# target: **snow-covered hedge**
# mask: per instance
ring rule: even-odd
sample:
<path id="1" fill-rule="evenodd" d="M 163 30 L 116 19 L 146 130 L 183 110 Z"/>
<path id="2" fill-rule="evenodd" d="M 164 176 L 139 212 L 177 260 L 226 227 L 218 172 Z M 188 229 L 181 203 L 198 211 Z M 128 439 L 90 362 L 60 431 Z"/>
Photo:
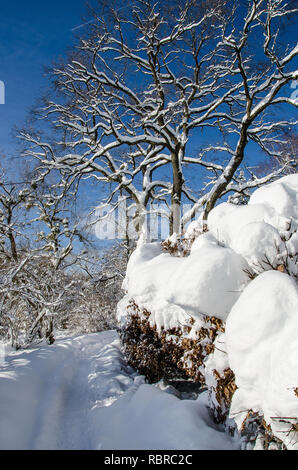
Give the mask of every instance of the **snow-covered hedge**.
<path id="1" fill-rule="evenodd" d="M 140 310 L 145 309 L 148 314 L 145 320 L 159 333 L 185 325 L 192 319 L 193 327 L 182 334 L 183 338 L 190 335 L 198 341 L 198 334 L 204 318 L 215 317 L 226 326 L 225 334 L 218 330 L 209 355 L 204 351 L 203 364 L 196 364 L 210 391 L 210 404 L 217 416 L 229 414 L 236 422 L 239 430 L 243 429 L 253 414 L 261 419 L 264 432 L 261 436 L 273 436 L 289 449 L 297 447 L 298 383 L 298 292 L 297 288 L 298 216 L 298 174 L 293 174 L 282 178 L 255 191 L 247 206 L 238 206 L 224 202 L 212 210 L 208 219 L 208 232 L 203 233 L 201 219 L 192 223 L 184 237 L 185 243 L 191 239 L 193 243 L 187 256 L 177 256 L 165 251 L 158 242 L 139 246 L 131 257 L 123 287 L 127 293 L 118 306 L 118 318 L 124 326 L 129 321 L 127 305 L 133 300 Z M 193 233 L 201 234 L 193 241 Z"/>
<path id="2" fill-rule="evenodd" d="M 232 309 L 226 324 L 226 336 L 228 356 L 230 365 L 236 376 L 236 381 L 238 388 L 233 398 L 230 414 L 241 425 L 247 414 L 247 410 L 252 410 L 264 416 L 266 423 L 271 426 L 273 433 L 281 439 L 289 449 L 294 444 L 298 437 L 293 425 L 297 424 L 298 400 L 297 394 L 298 378 L 298 292 L 297 285 L 291 277 L 277 271 L 268 271 L 260 275 L 250 283 Z"/>

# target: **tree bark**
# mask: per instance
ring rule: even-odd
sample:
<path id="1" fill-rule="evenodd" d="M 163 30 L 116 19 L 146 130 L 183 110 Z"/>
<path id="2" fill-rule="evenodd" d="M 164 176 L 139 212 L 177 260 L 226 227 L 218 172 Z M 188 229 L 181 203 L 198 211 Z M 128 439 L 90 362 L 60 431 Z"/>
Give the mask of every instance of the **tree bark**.
<path id="1" fill-rule="evenodd" d="M 244 158 L 244 153 L 245 149 L 248 139 L 247 134 L 250 123 L 248 120 L 242 127 L 239 140 L 237 146 L 236 155 L 231 160 L 219 181 L 215 186 L 207 202 L 203 215 L 203 221 L 206 222 L 210 212 L 214 207 L 218 199 L 220 198 L 227 187 Z"/>
<path id="2" fill-rule="evenodd" d="M 174 151 L 171 156 L 173 175 L 173 181 L 171 197 L 171 202 L 170 225 L 170 236 L 174 233 L 180 234 L 181 230 L 181 204 L 182 190 L 184 182 L 183 173 L 181 167 L 181 156 L 182 150 L 178 148 Z"/>
<path id="3" fill-rule="evenodd" d="M 10 244 L 11 254 L 14 260 L 17 261 L 18 261 L 18 257 L 16 244 L 14 234 L 10 227 L 8 231 L 8 236 Z M 8 212 L 7 225 L 10 226 L 12 219 L 12 212 L 10 208 L 9 208 Z"/>

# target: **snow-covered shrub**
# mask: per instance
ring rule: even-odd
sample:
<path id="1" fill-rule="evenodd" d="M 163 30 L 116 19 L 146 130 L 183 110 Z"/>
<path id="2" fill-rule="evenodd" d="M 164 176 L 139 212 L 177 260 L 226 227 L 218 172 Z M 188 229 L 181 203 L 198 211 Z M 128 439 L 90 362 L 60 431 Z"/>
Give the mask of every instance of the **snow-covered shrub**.
<path id="1" fill-rule="evenodd" d="M 228 429 L 237 429 L 243 436 L 244 446 L 253 446 L 267 448 L 293 448 L 297 446 L 298 380 L 298 343 L 294 333 L 298 331 L 297 319 L 298 307 L 297 276 L 298 272 L 298 175 L 293 173 L 255 191 L 246 206 L 224 203 L 218 205 L 210 212 L 208 220 L 208 231 L 201 230 L 202 220 L 191 223 L 190 234 L 197 230 L 198 236 L 192 239 L 189 251 L 177 256 L 181 251 L 177 240 L 168 240 L 171 249 L 166 250 L 158 243 L 139 245 L 129 261 L 125 280 L 123 284 L 126 294 L 118 306 L 118 318 L 124 331 L 130 326 L 129 302 L 134 301 L 136 318 L 142 319 L 142 310 L 147 312 L 146 318 L 147 332 L 153 329 L 159 342 L 162 336 L 166 344 L 174 343 L 185 346 L 183 356 L 177 355 L 173 362 L 186 371 L 193 371 L 188 375 L 193 381 L 197 378 L 209 388 L 209 405 L 216 421 L 226 422 Z M 211 341 L 207 334 L 200 337 L 198 325 L 204 330 L 203 322 L 207 315 L 222 322 L 215 330 Z M 135 340 L 130 359 L 141 353 L 141 343 L 147 342 L 148 352 L 151 344 L 144 329 L 141 341 Z M 183 329 L 191 319 L 197 326 L 189 331 Z M 167 331 L 179 331 L 179 335 L 167 335 Z M 193 355 L 194 345 L 199 354 Z M 195 342 L 188 341 L 189 334 Z M 161 368 L 159 377 L 165 372 Z"/>
<path id="2" fill-rule="evenodd" d="M 163 327 L 159 330 L 150 320 L 151 313 L 144 308 L 140 309 L 132 299 L 126 304 L 127 320 L 121 331 L 122 341 L 124 345 L 124 349 L 128 362 L 151 382 L 156 382 L 164 378 L 168 380 L 179 379 L 190 379 L 195 382 L 205 383 L 199 367 L 214 348 L 213 344 L 218 332 L 222 330 L 222 321 L 215 318 L 203 317 L 200 321 L 188 316 L 183 325 L 178 323 L 176 327 L 166 329 Z"/>
<path id="3" fill-rule="evenodd" d="M 236 206 L 232 204 L 223 203 L 214 208 L 210 213 L 208 219 L 208 226 L 210 231 L 224 246 L 229 247 L 244 258 L 253 273 L 258 274 L 262 271 L 284 267 L 284 271 L 293 276 L 297 276 L 298 272 L 297 264 L 298 250 L 298 174 L 292 174 L 284 177 L 255 191 L 252 195 L 247 206 Z"/>
<path id="4" fill-rule="evenodd" d="M 190 255 L 191 248 L 194 242 L 200 235 L 204 233 L 207 229 L 203 227 L 203 223 L 200 221 L 195 221 L 190 224 L 187 230 L 179 236 L 175 233 L 169 237 L 161 243 L 162 249 L 166 252 L 170 253 L 171 255 L 183 257 Z"/>
<path id="5" fill-rule="evenodd" d="M 227 347 L 230 365 L 236 376 L 237 390 L 233 398 L 230 413 L 241 428 L 249 409 L 263 416 L 266 423 L 277 437 L 284 442 L 287 448 L 297 446 L 298 437 L 297 426 L 298 399 L 295 392 L 298 382 L 298 288 L 294 280 L 286 274 L 275 271 L 268 271 L 260 275 L 250 283 L 232 309 L 226 324 Z"/>
<path id="6" fill-rule="evenodd" d="M 229 412 L 232 397 L 236 389 L 235 378 L 234 374 L 230 367 L 226 347 L 225 333 L 221 332 L 215 339 L 213 351 L 208 356 L 200 369 L 204 379 L 204 381 L 208 389 L 208 393 L 209 405 L 215 421 L 221 423 L 225 421 Z"/>
<path id="7" fill-rule="evenodd" d="M 159 333 L 155 326 L 151 326 L 147 319 L 151 314 L 144 309 L 140 310 L 133 301 L 126 307 L 129 312 L 129 320 L 125 329 L 123 329 L 121 335 L 124 346 L 125 354 L 129 364 L 145 376 L 151 382 L 157 382 L 163 378 L 169 379 L 175 377 L 179 377 L 186 378 L 186 374 L 179 370 L 178 363 L 179 359 L 183 354 L 183 349 L 170 340 L 167 344 L 166 333 L 163 331 Z M 168 331 L 173 337 L 179 337 L 179 332 L 176 328 Z"/>
<path id="8" fill-rule="evenodd" d="M 244 259 L 228 247 L 220 246 L 214 236 L 207 232 L 200 236 L 193 244 L 189 257 L 176 257 L 162 251 L 160 243 L 152 243 L 139 246 L 129 260 L 126 277 L 123 286 L 128 292 L 129 298 L 133 298 L 139 306 L 147 308 L 151 313 L 150 321 L 161 327 L 168 328 L 182 322 L 190 315 L 199 320 L 205 315 L 225 320 L 231 308 L 239 296 L 244 285 L 248 282 L 248 278 L 244 271 L 248 266 Z"/>

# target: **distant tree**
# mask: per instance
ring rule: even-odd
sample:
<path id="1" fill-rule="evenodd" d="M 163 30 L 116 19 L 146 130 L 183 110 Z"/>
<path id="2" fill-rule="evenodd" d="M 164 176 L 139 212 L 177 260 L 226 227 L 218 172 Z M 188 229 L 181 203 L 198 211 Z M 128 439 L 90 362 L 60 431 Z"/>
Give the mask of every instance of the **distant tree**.
<path id="1" fill-rule="evenodd" d="M 283 140 L 279 143 L 275 145 L 275 153 L 274 157 L 278 164 L 285 167 L 285 173 L 294 173 L 298 172 L 298 135 L 296 131 L 291 130 L 285 134 Z"/>
<path id="2" fill-rule="evenodd" d="M 72 226 L 69 218 L 70 192 L 65 193 L 67 185 L 61 183 L 48 185 L 45 180 L 48 170 L 44 173 L 33 173 L 27 181 L 13 183 L 2 168 L 0 187 L 0 336 L 9 336 L 13 346 L 18 347 L 22 344 L 30 343 L 37 337 L 45 336 L 51 343 L 53 336 L 54 316 L 63 312 L 62 305 L 66 308 L 67 298 L 72 298 L 72 279 L 66 275 L 63 264 L 72 251 L 74 238 L 79 235 L 76 225 Z"/>
<path id="3" fill-rule="evenodd" d="M 5 256 L 6 259 L 12 259 L 17 262 L 18 258 L 18 255 L 16 238 L 22 235 L 22 230 L 24 221 L 19 217 L 20 210 L 24 205 L 26 199 L 30 191 L 26 188 L 19 188 L 14 184 L 7 181 L 4 169 L 1 169 L 0 182 L 0 253 Z"/>
<path id="4" fill-rule="evenodd" d="M 77 288 L 75 300 L 68 312 L 66 323 L 69 329 L 79 332 L 94 332 L 106 329 L 113 329 L 117 327 L 116 313 L 117 305 L 123 295 L 121 287 L 126 273 L 127 263 L 127 249 L 126 244 L 122 243 L 114 245 L 105 251 L 104 254 L 90 251 L 81 255 L 76 261 L 76 270 Z"/>

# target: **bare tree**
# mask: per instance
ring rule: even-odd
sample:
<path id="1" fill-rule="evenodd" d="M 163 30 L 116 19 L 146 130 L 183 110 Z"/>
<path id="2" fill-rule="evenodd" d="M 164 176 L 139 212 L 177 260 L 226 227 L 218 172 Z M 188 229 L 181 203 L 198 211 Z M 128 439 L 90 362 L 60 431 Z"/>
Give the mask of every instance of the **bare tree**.
<path id="1" fill-rule="evenodd" d="M 56 85 L 57 95 L 47 102 L 43 111 L 44 117 L 52 120 L 55 130 L 62 137 L 54 146 L 29 133 L 23 132 L 22 137 L 29 145 L 26 153 L 39 159 L 42 166 L 56 170 L 75 179 L 92 178 L 112 185 L 107 202 L 112 202 L 117 195 L 123 194 L 136 205 L 136 228 L 140 232 L 148 205 L 153 201 L 170 201 L 170 232 L 181 232 L 181 203 L 183 199 L 192 202 L 192 208 L 183 218 L 184 223 L 199 209 L 205 207 L 205 219 L 220 197 L 234 191 L 247 195 L 250 190 L 277 177 L 282 168 L 258 178 L 249 171 L 245 183 L 238 173 L 244 164 L 248 142 L 253 142 L 264 152 L 272 155 L 272 143 L 280 140 L 278 136 L 280 129 L 294 125 L 290 119 L 282 119 L 267 112 L 275 105 L 296 105 L 295 101 L 281 94 L 289 82 L 298 76 L 292 69 L 292 62 L 297 53 L 297 46 L 282 47 L 277 21 L 297 11 L 282 0 L 252 0 L 243 5 L 233 1 L 219 1 L 198 2 L 194 0 L 172 2 L 170 7 L 160 2 L 138 0 L 132 5 L 119 9 L 109 8 L 107 17 L 96 13 L 88 35 L 83 38 L 67 64 L 54 67 L 52 77 Z M 198 180 L 202 192 L 199 200 L 193 196 L 185 181 L 184 165 L 205 169 L 210 177 L 205 188 Z M 194 156 L 190 144 L 200 146 L 199 129 L 212 131 L 220 135 L 218 144 L 209 145 Z M 223 155 L 219 163 L 215 161 L 214 156 Z"/>
<path id="2" fill-rule="evenodd" d="M 93 332 L 100 331 L 104 329 L 113 329 L 118 326 L 116 315 L 117 304 L 120 300 L 122 296 L 121 286 L 125 276 L 128 258 L 127 255 L 127 247 L 124 242 L 112 246 L 103 253 L 89 251 L 80 255 L 76 261 L 76 273 L 73 277 L 77 279 L 77 289 L 75 294 L 75 298 L 68 312 L 66 324 L 70 330 L 78 332 Z"/>
<path id="3" fill-rule="evenodd" d="M 226 89 L 223 85 L 224 74 L 219 69 L 214 73 L 213 62 L 216 58 L 218 36 L 222 26 L 217 19 L 226 2 L 173 2 L 171 15 L 163 5 L 144 1 L 137 1 L 132 8 L 116 10 L 111 7 L 108 21 L 97 16 L 88 38 L 81 40 L 79 51 L 66 66 L 54 68 L 52 73 L 58 90 L 64 95 L 62 101 L 48 101 L 45 111 L 46 116 L 54 116 L 56 129 L 64 133 L 63 148 L 72 152 L 57 156 L 50 145 L 23 132 L 23 138 L 35 146 L 31 153 L 41 159 L 43 164 L 80 177 L 91 176 L 99 181 L 112 182 L 114 186 L 109 200 L 121 190 L 143 211 L 151 200 L 161 199 L 169 195 L 171 202 L 170 231 L 180 231 L 181 196 L 191 197 L 185 186 L 182 167 L 184 163 L 193 163 L 195 159 L 187 158 L 186 147 L 192 132 L 199 127 L 210 126 L 209 117 L 239 86 Z M 155 177 L 161 166 L 167 166 L 163 178 Z M 212 163 L 201 162 L 208 168 Z"/>
<path id="4" fill-rule="evenodd" d="M 298 136 L 297 132 L 293 131 L 293 129 L 291 129 L 284 134 L 282 141 L 276 144 L 274 149 L 276 154 L 273 153 L 273 159 L 275 159 L 279 165 L 285 166 L 286 173 L 296 173 L 298 170 Z"/>
<path id="5" fill-rule="evenodd" d="M 296 8 L 290 8 L 288 2 L 281 0 L 252 0 L 249 5 L 241 28 L 237 19 L 237 4 L 233 9 L 231 19 L 225 23 L 224 32 L 222 39 L 222 52 L 225 58 L 224 64 L 220 63 L 220 69 L 225 68 L 232 78 L 233 83 L 240 83 L 240 92 L 229 97 L 228 110 L 224 112 L 214 112 L 213 118 L 217 117 L 219 126 L 224 136 L 224 143 L 219 145 L 209 145 L 203 152 L 222 152 L 229 157 L 226 164 L 218 167 L 215 172 L 211 187 L 194 206 L 192 210 L 187 215 L 188 219 L 195 209 L 205 205 L 204 220 L 221 196 L 233 191 L 244 194 L 248 191 L 272 180 L 284 172 L 291 164 L 291 159 L 280 158 L 282 153 L 277 150 L 277 146 L 283 146 L 286 142 L 281 138 L 284 131 L 292 128 L 298 122 L 294 119 L 282 118 L 283 112 L 279 109 L 280 116 L 274 112 L 274 108 L 284 104 L 297 107 L 298 102 L 285 94 L 286 86 L 298 77 L 298 71 L 294 69 L 294 60 L 298 52 L 297 44 L 287 44 L 283 47 L 280 29 L 280 21 L 297 12 Z M 247 146 L 252 142 L 269 157 L 279 158 L 279 167 L 260 179 L 250 171 L 251 178 L 244 182 L 237 179 L 237 172 L 245 161 Z M 235 143 L 228 140 L 229 136 L 238 136 Z"/>
<path id="6" fill-rule="evenodd" d="M 17 238 L 24 238 L 24 227 L 26 223 L 26 219 L 21 215 L 24 214 L 27 200 L 32 192 L 30 185 L 25 183 L 20 185 L 9 180 L 6 173 L 5 169 L 1 167 L 0 182 L 0 254 L 4 260 L 8 261 L 12 260 L 16 262 L 18 261 L 18 257 Z"/>
<path id="7" fill-rule="evenodd" d="M 63 311 L 62 305 L 67 309 L 67 299 L 72 297 L 72 279 L 65 274 L 63 264 L 72 251 L 74 238 L 80 235 L 75 224 L 70 219 L 69 215 L 71 193 L 67 184 L 57 183 L 47 184 L 46 179 L 48 170 L 43 173 L 36 173 L 31 175 L 31 180 L 14 183 L 8 180 L 3 169 L 0 187 L 0 336 L 9 335 L 13 346 L 17 347 L 32 341 L 37 335 L 41 337 L 46 336 L 50 342 L 53 341 L 53 334 L 54 316 Z"/>

